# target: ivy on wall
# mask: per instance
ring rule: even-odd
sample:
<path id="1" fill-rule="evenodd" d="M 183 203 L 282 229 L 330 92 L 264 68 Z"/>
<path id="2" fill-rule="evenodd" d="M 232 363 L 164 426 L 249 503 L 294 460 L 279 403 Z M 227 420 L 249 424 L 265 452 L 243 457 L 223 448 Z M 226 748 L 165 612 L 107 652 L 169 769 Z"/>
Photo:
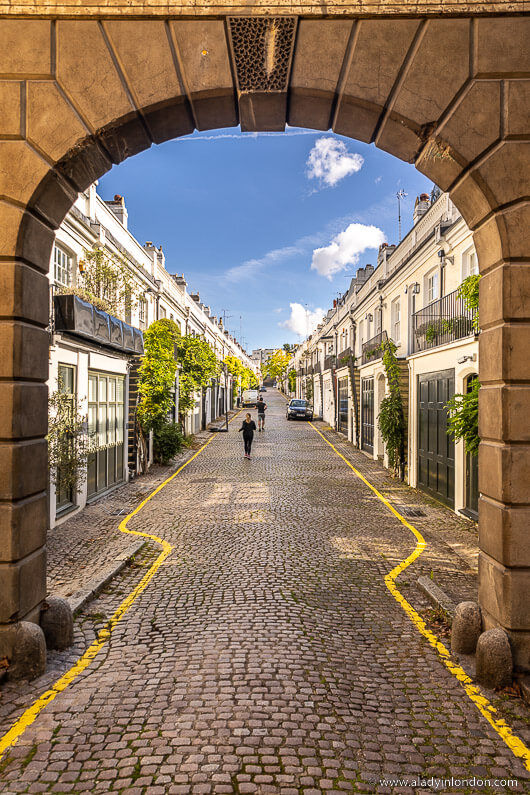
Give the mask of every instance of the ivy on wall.
<path id="1" fill-rule="evenodd" d="M 478 413 L 479 393 L 480 385 L 477 377 L 473 379 L 470 390 L 467 394 L 455 394 L 446 406 L 448 413 L 448 434 L 452 435 L 456 441 L 464 440 L 466 451 L 474 456 L 478 455 L 479 444 L 480 440 L 478 430 Z"/>
<path id="2" fill-rule="evenodd" d="M 288 384 L 289 392 L 293 392 L 292 393 L 296 392 L 296 371 L 295 369 L 291 369 L 288 374 Z"/>
<path id="3" fill-rule="evenodd" d="M 48 404 L 48 433 L 46 437 L 48 444 L 48 464 L 51 482 L 56 485 L 60 482 L 61 488 L 67 491 L 72 490 L 77 491 L 86 478 L 86 470 L 87 458 L 93 446 L 86 429 L 86 418 L 79 411 L 76 395 L 65 391 L 59 378 L 58 389 L 49 395 Z"/>
<path id="4" fill-rule="evenodd" d="M 378 424 L 388 457 L 389 465 L 394 470 L 394 474 L 399 474 L 403 464 L 404 436 L 405 425 L 403 407 L 399 384 L 399 369 L 397 359 L 395 354 L 397 346 L 392 340 L 382 341 L 381 347 L 383 354 L 382 360 L 385 370 L 389 392 L 381 402 L 379 411 Z"/>

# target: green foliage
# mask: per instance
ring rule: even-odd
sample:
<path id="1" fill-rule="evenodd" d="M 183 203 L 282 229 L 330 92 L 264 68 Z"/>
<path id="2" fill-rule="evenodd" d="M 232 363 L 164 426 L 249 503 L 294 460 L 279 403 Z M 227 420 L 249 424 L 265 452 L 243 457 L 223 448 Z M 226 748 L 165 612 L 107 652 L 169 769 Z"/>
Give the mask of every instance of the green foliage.
<path id="1" fill-rule="evenodd" d="M 284 351 L 278 350 L 273 353 L 273 354 L 262 370 L 263 375 L 267 375 L 273 379 L 278 380 L 283 380 L 287 371 L 288 365 L 292 356 Z"/>
<path id="2" fill-rule="evenodd" d="M 295 349 L 296 346 L 294 344 L 284 343 L 282 347 L 282 349 L 285 353 L 293 355 L 292 354 L 294 353 Z"/>
<path id="3" fill-rule="evenodd" d="M 77 288 L 65 288 L 62 292 L 72 293 L 75 289 L 77 295 L 113 315 L 123 318 L 131 311 L 136 299 L 136 286 L 129 267 L 125 261 L 100 248 L 97 247 L 91 250 L 84 249 L 85 258 L 82 263 L 84 270 L 80 276 Z"/>
<path id="4" fill-rule="evenodd" d="M 296 371 L 295 369 L 291 369 L 288 374 L 288 386 L 289 392 L 295 392 L 296 390 Z"/>
<path id="5" fill-rule="evenodd" d="M 219 375 L 220 367 L 215 354 L 206 341 L 200 338 L 188 335 L 179 337 L 177 341 L 177 358 L 181 368 L 179 378 L 179 410 L 182 415 L 188 414 L 194 406 L 194 393 L 209 385 L 211 379 Z"/>
<path id="6" fill-rule="evenodd" d="M 64 390 L 62 383 L 59 378 L 57 390 L 50 394 L 48 402 L 48 433 L 46 437 L 48 444 L 48 466 L 52 483 L 56 484 L 60 482 L 61 488 L 68 492 L 71 488 L 75 493 L 86 478 L 86 468 L 87 458 L 93 446 L 86 431 L 86 417 L 82 416 L 79 411 L 76 396 Z"/>
<path id="7" fill-rule="evenodd" d="M 167 421 L 167 416 L 174 404 L 171 393 L 174 387 L 177 364 L 174 355 L 174 349 L 177 341 L 181 339 L 179 328 L 175 322 L 166 318 L 154 322 L 144 333 L 144 354 L 139 372 L 139 391 L 141 398 L 137 414 L 138 420 L 144 432 L 160 429 Z"/>
<path id="8" fill-rule="evenodd" d="M 403 453 L 405 425 L 402 400 L 399 385 L 399 367 L 395 353 L 397 345 L 391 340 L 382 342 L 383 359 L 389 390 L 389 394 L 381 401 L 378 422 L 379 429 L 385 445 L 390 467 L 397 473 L 400 467 Z"/>
<path id="9" fill-rule="evenodd" d="M 479 314 L 478 310 L 479 306 L 479 282 L 482 276 L 475 274 L 467 277 L 461 284 L 458 289 L 458 297 L 462 299 L 466 308 L 467 309 L 475 312 L 473 323 L 475 331 L 478 333 L 480 327 L 479 324 Z"/>
<path id="10" fill-rule="evenodd" d="M 155 430 L 153 436 L 155 460 L 162 464 L 168 464 L 175 455 L 181 450 L 185 443 L 185 439 L 180 424 L 174 423 L 166 423 Z"/>
<path id="11" fill-rule="evenodd" d="M 472 382 L 470 391 L 466 394 L 457 394 L 450 400 L 446 406 L 449 413 L 448 418 L 449 427 L 447 432 L 457 441 L 464 440 L 466 451 L 474 456 L 478 455 L 479 444 L 480 440 L 478 433 L 478 397 L 480 385 L 476 377 Z"/>
<path id="12" fill-rule="evenodd" d="M 307 376 L 305 382 L 305 396 L 308 401 L 312 402 L 313 400 L 314 389 L 313 378 L 312 376 Z"/>

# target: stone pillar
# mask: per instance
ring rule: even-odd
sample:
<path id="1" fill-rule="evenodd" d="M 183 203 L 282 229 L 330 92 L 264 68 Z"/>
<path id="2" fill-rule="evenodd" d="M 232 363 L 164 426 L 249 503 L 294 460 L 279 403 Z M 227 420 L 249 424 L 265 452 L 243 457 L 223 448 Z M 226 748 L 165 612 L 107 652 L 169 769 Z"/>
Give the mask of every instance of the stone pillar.
<path id="1" fill-rule="evenodd" d="M 481 494 L 479 509 L 480 556 L 479 561 L 479 600 L 486 629 L 499 625 L 505 629 L 511 641 L 515 666 L 530 671 L 530 357 L 530 270 L 527 233 L 530 226 L 530 207 L 518 202 L 487 221 L 474 235 L 482 274 L 480 285 L 480 318 L 482 329 L 480 337 L 480 420 L 479 487 Z M 516 177 L 508 172 L 506 181 Z"/>

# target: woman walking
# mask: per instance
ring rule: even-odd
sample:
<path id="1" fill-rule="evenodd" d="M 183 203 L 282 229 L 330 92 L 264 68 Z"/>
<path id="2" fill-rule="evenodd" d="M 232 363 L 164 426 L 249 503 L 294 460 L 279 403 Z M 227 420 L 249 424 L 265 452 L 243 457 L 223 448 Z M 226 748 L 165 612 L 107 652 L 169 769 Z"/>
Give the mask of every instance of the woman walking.
<path id="1" fill-rule="evenodd" d="M 250 455 L 253 437 L 256 429 L 256 424 L 252 419 L 250 413 L 247 413 L 239 432 L 243 431 L 243 435 L 245 454 L 245 458 L 250 459 Z"/>

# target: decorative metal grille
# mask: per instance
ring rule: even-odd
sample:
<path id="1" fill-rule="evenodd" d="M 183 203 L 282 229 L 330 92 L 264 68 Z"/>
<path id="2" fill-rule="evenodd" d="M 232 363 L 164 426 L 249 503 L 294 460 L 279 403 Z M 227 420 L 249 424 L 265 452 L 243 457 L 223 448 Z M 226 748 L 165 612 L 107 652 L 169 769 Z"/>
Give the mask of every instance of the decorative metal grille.
<path id="1" fill-rule="evenodd" d="M 286 91 L 293 48 L 296 21 L 295 17 L 234 17 L 229 19 L 229 25 L 236 70 L 239 92 L 261 91 Z"/>

